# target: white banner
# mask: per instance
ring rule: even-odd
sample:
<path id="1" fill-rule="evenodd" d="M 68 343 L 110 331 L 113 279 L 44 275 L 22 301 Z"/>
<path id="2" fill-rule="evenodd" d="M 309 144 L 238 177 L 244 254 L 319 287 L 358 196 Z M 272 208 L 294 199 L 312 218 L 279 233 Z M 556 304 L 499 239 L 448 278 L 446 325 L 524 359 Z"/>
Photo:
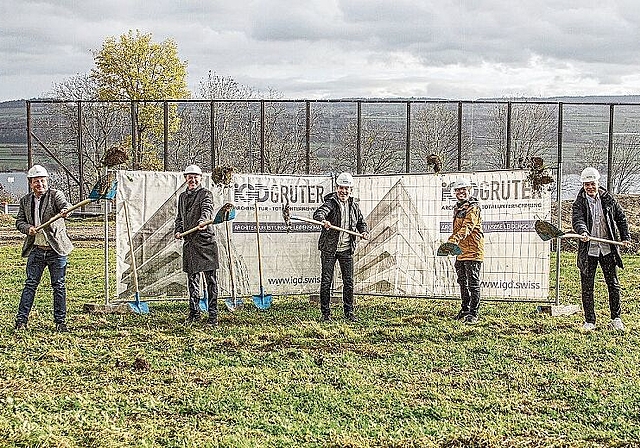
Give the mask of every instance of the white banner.
<path id="1" fill-rule="evenodd" d="M 320 257 L 316 246 L 321 227 L 292 219 L 288 229 L 282 214 L 283 204 L 288 201 L 291 215 L 310 218 L 325 196 L 335 190 L 330 176 L 235 175 L 230 187 L 212 186 L 210 175 L 203 176 L 203 186 L 213 192 L 216 210 L 228 201 L 236 207 L 235 220 L 215 226 L 220 255 L 219 283 L 221 296 L 231 296 L 230 268 L 234 270 L 236 294 L 244 297 L 260 293 L 259 265 L 261 261 L 264 293 L 277 295 L 318 293 L 320 277 Z M 359 242 L 355 255 L 355 293 L 403 296 L 454 297 L 459 295 L 453 265 L 455 257 L 436 257 L 436 249 L 451 233 L 452 211 L 455 201 L 449 187 L 459 174 L 358 176 L 353 193 L 370 228 L 371 240 Z M 485 258 L 481 275 L 483 297 L 513 298 L 540 301 L 548 301 L 549 244 L 541 241 L 534 229 L 534 220 L 550 218 L 550 193 L 533 194 L 523 171 L 464 173 L 474 184 L 473 195 L 480 199 L 485 235 Z M 186 297 L 186 276 L 181 269 L 182 242 L 172 236 L 178 196 L 185 189 L 182 173 L 142 172 L 120 171 L 118 175 L 118 202 L 116 223 L 118 296 L 127 301 L 134 293 L 131 278 L 130 253 L 122 204 L 126 200 L 130 211 L 133 246 L 137 262 L 141 298 Z M 256 231 L 256 204 L 258 208 L 259 235 L 261 258 L 258 258 L 258 235 Z M 229 231 L 230 253 L 227 243 L 227 227 Z M 340 287 L 339 276 L 336 276 L 336 288 Z"/>

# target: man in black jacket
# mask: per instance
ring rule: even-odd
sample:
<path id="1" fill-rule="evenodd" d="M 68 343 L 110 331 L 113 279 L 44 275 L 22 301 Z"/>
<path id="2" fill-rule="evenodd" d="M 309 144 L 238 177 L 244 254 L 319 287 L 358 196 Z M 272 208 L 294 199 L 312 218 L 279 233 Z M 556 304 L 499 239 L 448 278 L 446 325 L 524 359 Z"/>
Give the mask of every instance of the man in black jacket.
<path id="1" fill-rule="evenodd" d="M 600 264 L 608 290 L 611 319 L 610 327 L 618 331 L 624 331 L 624 326 L 620 317 L 621 313 L 620 300 L 620 287 L 617 275 L 617 267 L 623 268 L 622 260 L 616 245 L 590 240 L 589 237 L 603 238 L 610 240 L 615 240 L 619 237 L 625 244 L 629 244 L 630 236 L 626 217 L 621 207 L 609 192 L 599 186 L 600 173 L 594 168 L 589 166 L 581 172 L 581 180 L 583 187 L 579 192 L 572 206 L 572 224 L 575 232 L 583 236 L 579 244 L 577 256 L 577 265 L 580 271 L 583 309 L 585 317 L 584 330 L 591 331 L 595 329 L 596 318 L 594 308 L 594 284 L 595 274 L 598 264 Z"/>
<path id="2" fill-rule="evenodd" d="M 331 225 L 361 233 L 365 239 L 369 239 L 368 228 L 357 203 L 350 196 L 354 182 L 351 173 L 340 173 L 336 180 L 337 186 L 337 191 L 325 196 L 323 204 L 314 212 L 313 219 L 322 222 L 324 227 L 319 238 L 318 247 L 321 253 L 321 262 L 322 268 L 320 292 L 320 299 L 322 320 L 326 322 L 331 321 L 330 306 L 331 286 L 336 260 L 340 264 L 343 286 L 343 303 L 345 318 L 351 321 L 355 321 L 353 298 L 353 255 L 356 245 L 356 236 L 330 228 Z"/>
<path id="3" fill-rule="evenodd" d="M 208 297 L 208 325 L 217 327 L 217 303 L 218 289 L 216 273 L 219 266 L 218 255 L 218 249 L 212 224 L 206 225 L 205 222 L 213 218 L 214 210 L 212 193 L 201 185 L 202 171 L 197 165 L 189 165 L 183 172 L 187 186 L 186 190 L 179 195 L 177 215 L 175 221 L 175 238 L 182 238 L 182 233 L 197 226 L 199 230 L 183 237 L 183 270 L 187 275 L 189 295 L 189 309 L 188 322 L 195 322 L 200 320 L 200 310 L 199 306 L 200 294 L 199 282 L 201 273 L 203 273 L 207 287 Z"/>

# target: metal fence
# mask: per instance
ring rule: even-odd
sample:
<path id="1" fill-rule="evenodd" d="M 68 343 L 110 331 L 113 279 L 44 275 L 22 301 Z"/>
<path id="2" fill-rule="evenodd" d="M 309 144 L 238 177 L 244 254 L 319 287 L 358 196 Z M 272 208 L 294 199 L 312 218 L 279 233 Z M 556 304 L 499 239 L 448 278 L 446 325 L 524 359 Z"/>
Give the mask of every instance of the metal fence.
<path id="1" fill-rule="evenodd" d="M 587 165 L 597 167 L 603 174 L 602 183 L 615 193 L 635 193 L 640 167 L 639 103 L 569 103 L 546 101 L 451 101 L 419 100 L 258 100 L 222 99 L 216 100 L 114 101 L 79 101 L 33 100 L 26 103 L 28 165 L 43 163 L 56 177 L 56 186 L 65 189 L 71 199 L 83 198 L 101 173 L 100 160 L 108 148 L 118 144 L 131 148 L 131 159 L 121 168 L 179 171 L 192 162 L 209 171 L 218 166 L 233 166 L 239 172 L 281 174 L 322 174 L 347 171 L 359 174 L 380 173 L 415 173 L 432 171 L 475 171 L 529 167 L 532 157 L 542 158 L 545 167 L 552 169 L 557 186 L 549 186 L 563 196 L 572 197 L 580 186 L 577 174 Z"/>

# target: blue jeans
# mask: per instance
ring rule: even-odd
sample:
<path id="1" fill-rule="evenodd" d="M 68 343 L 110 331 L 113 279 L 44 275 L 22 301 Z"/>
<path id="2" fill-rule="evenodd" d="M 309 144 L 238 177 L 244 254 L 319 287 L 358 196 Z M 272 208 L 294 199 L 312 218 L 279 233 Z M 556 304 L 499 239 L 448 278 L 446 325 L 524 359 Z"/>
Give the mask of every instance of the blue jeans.
<path id="1" fill-rule="evenodd" d="M 24 285 L 16 318 L 16 323 L 26 323 L 34 301 L 35 294 L 46 266 L 49 271 L 53 293 L 53 314 L 55 323 L 64 323 L 66 318 L 66 297 L 65 278 L 67 263 L 67 257 L 59 255 L 53 250 L 45 250 L 35 247 L 31 251 L 27 259 L 26 272 L 27 277 Z"/>
<path id="2" fill-rule="evenodd" d="M 330 316 L 330 310 L 331 286 L 333 279 L 334 271 L 336 260 L 339 263 L 342 277 L 343 287 L 342 295 L 343 297 L 343 307 L 345 315 L 353 314 L 354 310 L 353 297 L 354 282 L 353 279 L 353 258 L 351 250 L 333 253 L 321 251 L 321 263 L 322 269 L 321 276 L 320 297 L 321 311 L 324 316 Z"/>

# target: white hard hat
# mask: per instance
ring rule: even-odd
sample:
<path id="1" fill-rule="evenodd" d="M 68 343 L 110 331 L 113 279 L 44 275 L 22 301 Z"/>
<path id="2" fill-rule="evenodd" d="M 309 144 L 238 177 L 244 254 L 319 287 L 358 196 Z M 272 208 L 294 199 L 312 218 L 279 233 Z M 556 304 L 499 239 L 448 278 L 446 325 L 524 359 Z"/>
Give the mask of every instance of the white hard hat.
<path id="1" fill-rule="evenodd" d="M 337 185 L 342 186 L 344 186 L 353 187 L 354 181 L 354 180 L 351 174 L 347 172 L 344 172 L 339 175 L 338 176 L 336 180 Z"/>
<path id="2" fill-rule="evenodd" d="M 189 165 L 184 169 L 183 174 L 185 176 L 189 174 L 193 174 L 202 175 L 202 172 L 200 168 L 196 165 Z"/>
<path id="3" fill-rule="evenodd" d="M 582 172 L 580 176 L 580 179 L 582 183 L 597 181 L 601 178 L 600 174 L 596 168 L 590 167 L 586 167 Z"/>
<path id="4" fill-rule="evenodd" d="M 34 165 L 28 170 L 27 174 L 27 178 L 46 177 L 48 177 L 48 173 L 46 169 L 43 166 L 39 165 Z"/>
<path id="5" fill-rule="evenodd" d="M 468 178 L 462 177 L 455 180 L 451 188 L 453 190 L 461 188 L 469 188 L 472 186 L 471 182 Z"/>

